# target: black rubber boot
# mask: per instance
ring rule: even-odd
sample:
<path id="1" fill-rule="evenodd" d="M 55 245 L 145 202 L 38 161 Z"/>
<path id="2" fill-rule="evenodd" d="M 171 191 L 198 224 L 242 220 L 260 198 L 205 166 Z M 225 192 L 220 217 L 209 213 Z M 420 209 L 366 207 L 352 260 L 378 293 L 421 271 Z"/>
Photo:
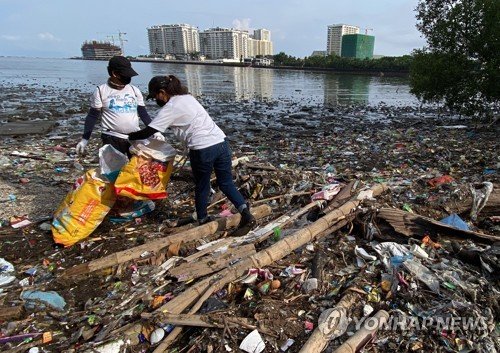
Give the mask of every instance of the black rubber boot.
<path id="1" fill-rule="evenodd" d="M 256 225 L 256 221 L 255 217 L 251 214 L 249 207 L 247 207 L 241 211 L 241 219 L 239 224 L 236 230 L 235 230 L 229 235 L 234 236 L 241 236 L 245 235 Z"/>
<path id="2" fill-rule="evenodd" d="M 208 216 L 201 220 L 198 220 L 198 225 L 203 225 L 207 223 L 211 222 L 215 220 L 215 217 L 210 215 L 211 216 Z"/>

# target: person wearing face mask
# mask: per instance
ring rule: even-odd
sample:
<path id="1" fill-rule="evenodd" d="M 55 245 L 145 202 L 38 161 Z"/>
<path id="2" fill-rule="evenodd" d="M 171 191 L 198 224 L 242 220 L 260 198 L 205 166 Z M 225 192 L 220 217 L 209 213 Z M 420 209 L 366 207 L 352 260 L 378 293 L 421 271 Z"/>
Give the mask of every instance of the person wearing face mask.
<path id="1" fill-rule="evenodd" d="M 177 77 L 171 76 L 157 76 L 151 79 L 148 86 L 149 91 L 146 99 L 155 99 L 157 104 L 161 107 L 157 115 L 145 129 L 128 134 L 129 140 L 141 140 L 159 132 L 164 132 L 168 127 L 172 130 L 175 136 L 186 144 L 189 149 L 189 156 L 195 183 L 195 206 L 199 224 L 205 224 L 213 219 L 208 216 L 207 209 L 209 200 L 211 172 L 215 170 L 216 180 L 219 188 L 235 206 L 241 214 L 241 220 L 238 227 L 232 235 L 239 236 L 246 234 L 256 223 L 254 216 L 250 213 L 249 206 L 234 184 L 232 177 L 231 151 L 224 133 L 216 124 L 204 108 L 193 96 L 189 94 L 187 88 L 183 86 Z"/>
<path id="2" fill-rule="evenodd" d="M 98 118 L 101 117 L 101 124 L 102 126 L 101 137 L 103 145 L 110 144 L 119 151 L 130 156 L 129 152 L 130 144 L 128 140 L 128 134 L 132 132 L 140 130 L 139 123 L 139 117 L 146 126 L 152 121 L 146 110 L 142 94 L 138 88 L 130 84 L 132 77 L 138 75 L 127 58 L 120 56 L 115 56 L 110 59 L 107 67 L 109 76 L 107 83 L 98 86 L 91 97 L 90 108 L 85 120 L 84 131 L 81 141 L 77 144 L 76 149 L 77 154 L 82 155 L 84 153 Z M 162 133 L 156 133 L 153 138 L 164 140 Z"/>

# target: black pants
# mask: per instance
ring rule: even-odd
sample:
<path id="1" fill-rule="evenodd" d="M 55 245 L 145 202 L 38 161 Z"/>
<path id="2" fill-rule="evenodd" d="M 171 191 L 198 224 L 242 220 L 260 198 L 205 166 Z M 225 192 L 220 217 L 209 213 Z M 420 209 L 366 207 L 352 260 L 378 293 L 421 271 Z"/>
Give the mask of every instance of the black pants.
<path id="1" fill-rule="evenodd" d="M 103 145 L 108 144 L 112 145 L 114 148 L 121 152 L 125 154 L 130 158 L 131 156 L 129 149 L 131 145 L 129 141 L 129 140 L 106 134 L 101 134 L 101 138 L 103 143 Z"/>

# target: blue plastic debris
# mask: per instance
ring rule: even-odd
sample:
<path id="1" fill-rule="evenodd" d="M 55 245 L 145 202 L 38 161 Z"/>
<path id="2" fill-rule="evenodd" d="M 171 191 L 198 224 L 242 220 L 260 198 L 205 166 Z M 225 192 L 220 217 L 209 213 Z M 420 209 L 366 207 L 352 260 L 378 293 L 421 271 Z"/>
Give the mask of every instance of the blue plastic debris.
<path id="1" fill-rule="evenodd" d="M 470 230 L 469 226 L 456 214 L 453 214 L 441 220 L 440 221 L 440 222 L 461 230 Z"/>
<path id="2" fill-rule="evenodd" d="M 66 304 L 64 298 L 60 296 L 57 292 L 53 291 L 44 292 L 40 291 L 26 290 L 21 295 L 21 299 L 26 301 L 25 305 L 27 309 L 33 309 L 38 306 L 44 309 L 46 304 L 55 309 L 61 311 L 63 311 Z"/>

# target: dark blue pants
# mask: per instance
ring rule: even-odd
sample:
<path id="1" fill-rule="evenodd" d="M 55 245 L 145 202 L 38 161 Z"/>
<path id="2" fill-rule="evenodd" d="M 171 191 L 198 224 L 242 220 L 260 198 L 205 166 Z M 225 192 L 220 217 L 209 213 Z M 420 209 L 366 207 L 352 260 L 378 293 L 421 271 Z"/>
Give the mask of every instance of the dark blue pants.
<path id="1" fill-rule="evenodd" d="M 108 144 L 112 145 L 113 147 L 122 153 L 127 155 L 130 159 L 132 155 L 129 151 L 130 146 L 131 147 L 129 140 L 106 134 L 101 134 L 101 138 L 103 143 L 103 145 Z"/>
<path id="2" fill-rule="evenodd" d="M 245 203 L 245 200 L 234 184 L 232 177 L 231 152 L 227 140 L 223 142 L 200 150 L 190 150 L 189 154 L 191 166 L 195 182 L 195 204 L 198 220 L 202 220 L 208 216 L 207 212 L 210 190 L 210 179 L 212 171 L 215 171 L 217 185 L 220 189 L 234 205 L 237 209 Z"/>

